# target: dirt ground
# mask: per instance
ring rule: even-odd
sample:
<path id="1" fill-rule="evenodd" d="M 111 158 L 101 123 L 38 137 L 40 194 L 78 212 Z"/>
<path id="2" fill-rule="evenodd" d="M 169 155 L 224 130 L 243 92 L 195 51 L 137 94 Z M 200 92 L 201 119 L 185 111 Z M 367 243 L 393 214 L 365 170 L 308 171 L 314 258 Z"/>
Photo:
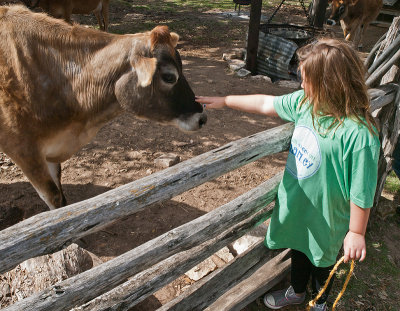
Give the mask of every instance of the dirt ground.
<path id="1" fill-rule="evenodd" d="M 164 153 L 173 153 L 179 155 L 183 161 L 223 145 L 229 142 L 282 124 L 280 120 L 225 109 L 217 111 L 208 111 L 208 122 L 204 128 L 192 134 L 183 133 L 174 128 L 162 126 L 150 121 L 139 120 L 132 115 L 124 114 L 102 128 L 94 140 L 62 165 L 62 182 L 68 203 L 74 203 L 94 196 L 160 170 L 155 164 L 154 160 Z M 194 23 L 193 28 L 203 28 L 208 35 L 199 35 L 200 40 L 196 41 L 185 27 L 172 29 L 182 36 L 178 47 L 183 60 L 184 74 L 197 95 L 214 95 L 264 93 L 278 95 L 294 91 L 275 84 L 250 77 L 240 78 L 228 70 L 226 62 L 222 60 L 222 53 L 227 52 L 236 47 L 245 47 L 247 20 L 223 17 L 215 10 L 200 15 L 186 11 L 181 15 L 177 12 L 172 13 L 154 12 L 150 14 L 139 14 L 131 7 L 122 3 L 130 3 L 133 1 L 112 1 L 110 32 L 127 32 L 129 23 L 135 23 L 138 30 L 146 29 L 145 20 L 154 24 L 165 23 L 169 19 L 179 19 Z M 84 238 L 85 248 L 105 261 L 121 254 L 173 228 L 198 217 L 229 201 L 256 186 L 284 168 L 286 154 L 282 153 L 256 162 L 234 171 L 162 203 L 151 206 L 140 212 L 125 218 L 101 231 Z M 33 215 L 47 211 L 47 207 L 22 173 L 5 155 L 0 153 L 0 230 Z M 180 290 L 172 285 L 143 303 L 137 310 L 152 310 L 176 296 Z M 229 40 L 220 39 L 218 35 L 226 32 L 215 33 L 205 26 L 210 21 L 224 18 L 229 20 L 229 25 L 238 25 L 229 34 Z M 381 27 L 372 26 L 366 39 L 365 50 L 370 49 L 386 29 Z M 95 22 L 94 16 L 74 17 L 76 21 L 92 26 Z M 340 37 L 341 31 L 337 26 L 332 33 Z M 301 13 L 296 8 L 295 12 L 301 19 Z"/>

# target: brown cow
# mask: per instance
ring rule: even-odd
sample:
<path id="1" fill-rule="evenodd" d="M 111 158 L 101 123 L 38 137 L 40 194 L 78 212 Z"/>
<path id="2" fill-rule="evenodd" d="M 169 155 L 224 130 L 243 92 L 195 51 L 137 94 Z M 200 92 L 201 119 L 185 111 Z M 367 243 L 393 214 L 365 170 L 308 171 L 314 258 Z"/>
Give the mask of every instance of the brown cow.
<path id="1" fill-rule="evenodd" d="M 195 101 L 195 96 L 182 73 L 182 64 L 178 53 L 175 48 L 179 38 L 177 34 L 169 32 L 167 26 L 158 26 L 150 32 L 122 35 L 115 35 L 79 26 L 72 26 L 63 21 L 50 17 L 43 13 L 34 13 L 22 6 L 0 7 L 0 150 L 7 154 L 22 170 L 50 209 L 66 205 L 61 186 L 61 162 L 65 161 L 92 139 L 103 125 L 124 111 L 129 111 L 139 117 L 154 120 L 164 124 L 172 124 L 186 131 L 198 130 L 207 120 L 200 104 Z"/>
<path id="2" fill-rule="evenodd" d="M 353 41 L 353 46 L 356 48 L 362 46 L 363 37 L 369 24 L 378 16 L 383 4 L 383 0 L 330 0 L 327 2 L 331 3 L 332 11 L 327 23 L 331 25 L 340 20 L 341 25 L 344 35 L 346 41 Z"/>
<path id="3" fill-rule="evenodd" d="M 54 17 L 63 19 L 69 23 L 71 23 L 71 14 L 85 14 L 94 13 L 98 21 L 100 28 L 105 31 L 108 31 L 109 15 L 109 0 L 41 0 L 21 0 L 30 8 L 34 8 L 39 7 Z"/>

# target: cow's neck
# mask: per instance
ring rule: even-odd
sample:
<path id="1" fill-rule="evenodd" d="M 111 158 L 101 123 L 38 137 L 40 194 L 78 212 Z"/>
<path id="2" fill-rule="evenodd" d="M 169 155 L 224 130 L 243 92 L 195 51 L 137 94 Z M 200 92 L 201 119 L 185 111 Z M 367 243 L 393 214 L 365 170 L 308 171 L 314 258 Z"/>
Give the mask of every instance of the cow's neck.
<path id="1" fill-rule="evenodd" d="M 114 93 L 114 83 L 129 66 L 129 57 L 132 39 L 120 37 L 117 41 L 112 35 L 102 34 L 98 40 L 87 41 L 78 43 L 74 41 L 66 42 L 59 38 L 43 42 L 38 46 L 37 53 L 42 53 L 37 56 L 36 70 L 31 72 L 33 78 L 40 84 L 38 89 L 42 89 L 39 96 L 46 94 L 57 94 L 57 100 L 70 107 L 71 112 L 76 109 L 87 113 L 88 117 L 96 116 L 102 123 L 107 121 L 119 113 L 120 109 L 116 101 Z M 53 91 L 46 93 L 46 88 Z M 52 98 L 40 100 L 53 100 Z"/>

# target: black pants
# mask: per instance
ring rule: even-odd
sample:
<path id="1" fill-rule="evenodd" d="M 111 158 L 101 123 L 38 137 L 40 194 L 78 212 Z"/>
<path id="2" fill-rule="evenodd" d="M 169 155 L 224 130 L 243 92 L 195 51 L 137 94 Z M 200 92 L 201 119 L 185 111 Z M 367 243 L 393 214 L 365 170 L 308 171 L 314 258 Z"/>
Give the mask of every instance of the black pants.
<path id="1" fill-rule="evenodd" d="M 305 254 L 299 251 L 291 249 L 291 284 L 296 294 L 297 293 L 302 293 L 306 291 L 307 284 L 311 275 L 312 289 L 312 297 L 314 298 L 319 293 L 320 289 L 324 287 L 325 283 L 329 276 L 330 272 L 334 266 L 326 267 L 318 267 L 314 266 Z M 333 276 L 326 290 L 317 303 L 320 304 L 324 303 L 327 299 L 327 298 L 332 286 L 334 277 Z"/>

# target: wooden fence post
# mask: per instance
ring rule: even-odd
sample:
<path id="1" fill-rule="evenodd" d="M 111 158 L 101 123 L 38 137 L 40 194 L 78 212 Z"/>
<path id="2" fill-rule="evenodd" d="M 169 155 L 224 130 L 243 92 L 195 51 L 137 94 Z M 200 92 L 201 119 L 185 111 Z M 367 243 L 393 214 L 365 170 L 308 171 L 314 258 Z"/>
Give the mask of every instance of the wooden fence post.
<path id="1" fill-rule="evenodd" d="M 312 9 L 311 16 L 313 26 L 320 28 L 323 28 L 323 26 L 325 19 L 326 9 L 328 4 L 328 0 L 314 0 L 312 5 Z"/>
<path id="2" fill-rule="evenodd" d="M 378 206 L 379 200 L 385 184 L 388 175 L 392 169 L 392 165 L 393 159 L 392 155 L 397 143 L 400 130 L 400 92 L 398 88 L 396 97 L 393 105 L 384 108 L 381 112 L 379 117 L 380 127 L 380 137 L 382 146 L 381 153 L 378 165 L 378 175 L 377 188 L 374 201 L 374 206 Z M 377 50 L 374 62 L 369 66 L 370 77 L 367 81 L 367 85 L 373 85 L 379 82 L 380 84 L 399 83 L 400 72 L 399 68 L 400 62 L 400 52 L 398 49 L 400 37 L 400 17 L 395 17 L 385 37 L 380 44 L 379 49 Z M 373 209 L 373 214 L 375 214 L 377 209 Z"/>
<path id="3" fill-rule="evenodd" d="M 382 45 L 386 46 L 383 48 L 387 48 L 391 42 L 392 42 L 399 36 L 400 32 L 400 17 L 395 17 L 393 20 L 392 24 L 387 33 L 386 38 L 385 44 Z M 400 72 L 399 68 L 400 62 L 396 62 L 383 77 L 380 84 L 384 84 L 394 82 L 399 82 Z"/>
<path id="4" fill-rule="evenodd" d="M 250 17 L 248 34 L 247 47 L 246 67 L 254 76 L 257 71 L 257 57 L 259 34 L 259 29 L 261 17 L 262 0 L 252 0 L 251 2 Z"/>

